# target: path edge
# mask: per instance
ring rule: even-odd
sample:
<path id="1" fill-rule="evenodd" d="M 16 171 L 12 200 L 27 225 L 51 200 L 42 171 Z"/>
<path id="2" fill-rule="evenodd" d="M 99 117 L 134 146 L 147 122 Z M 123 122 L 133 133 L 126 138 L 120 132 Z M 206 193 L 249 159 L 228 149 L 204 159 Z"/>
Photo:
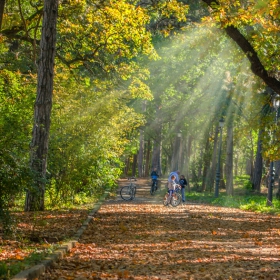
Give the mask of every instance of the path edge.
<path id="1" fill-rule="evenodd" d="M 100 198 L 94 205 L 93 208 L 88 215 L 87 219 L 83 223 L 82 225 L 70 241 L 64 243 L 55 251 L 43 260 L 41 263 L 30 268 L 22 271 L 17 274 L 9 280 L 33 280 L 40 277 L 39 276 L 43 273 L 54 263 L 58 260 L 63 258 L 71 249 L 75 247 L 84 231 L 88 226 L 94 215 L 100 208 L 103 203 L 109 194 L 109 190 L 106 190 L 104 194 Z"/>

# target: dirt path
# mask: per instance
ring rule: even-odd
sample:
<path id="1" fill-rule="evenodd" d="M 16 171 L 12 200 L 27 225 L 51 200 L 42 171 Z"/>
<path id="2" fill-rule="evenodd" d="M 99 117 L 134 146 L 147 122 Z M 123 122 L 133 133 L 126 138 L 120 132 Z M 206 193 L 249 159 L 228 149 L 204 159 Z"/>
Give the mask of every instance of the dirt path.
<path id="1" fill-rule="evenodd" d="M 43 275 L 40 279 L 73 279 L 77 280 L 92 279 L 202 279 L 280 279 L 280 258 L 279 254 L 280 242 L 280 226 L 279 217 L 258 214 L 232 209 L 201 205 L 187 204 L 176 208 L 162 206 L 162 192 L 153 197 L 149 194 L 149 181 L 137 181 L 141 186 L 138 190 L 135 201 L 123 202 L 119 196 L 113 199 L 109 199 L 99 210 L 92 222 L 84 233 L 79 243 L 66 258 L 55 264 L 54 268 Z"/>

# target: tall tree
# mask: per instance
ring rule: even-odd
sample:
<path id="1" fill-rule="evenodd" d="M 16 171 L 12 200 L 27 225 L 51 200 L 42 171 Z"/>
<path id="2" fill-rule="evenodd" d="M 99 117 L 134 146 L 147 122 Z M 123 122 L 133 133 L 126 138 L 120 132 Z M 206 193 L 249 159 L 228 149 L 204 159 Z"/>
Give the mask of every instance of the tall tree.
<path id="1" fill-rule="evenodd" d="M 208 180 L 208 187 L 211 192 L 214 188 L 214 185 L 216 173 L 217 152 L 218 146 L 219 125 L 217 121 L 216 120 L 216 124 L 214 128 L 213 142 L 213 149 L 211 161 L 211 168 L 209 169 L 209 173 L 207 174 Z"/>
<path id="2" fill-rule="evenodd" d="M 145 172 L 144 160 L 144 152 L 145 144 L 144 137 L 144 133 L 143 129 L 140 129 L 139 149 L 138 154 L 138 161 L 137 159 L 138 167 L 138 173 L 139 177 L 143 177 Z M 145 112 L 146 110 L 146 101 L 143 101 L 142 107 L 142 111 Z M 148 164 L 147 162 L 146 164 Z"/>
<path id="3" fill-rule="evenodd" d="M 25 207 L 25 211 L 44 210 L 44 201 L 46 178 L 47 159 L 49 138 L 52 102 L 54 75 L 54 64 L 56 45 L 56 29 L 58 13 L 58 0 L 50 0 L 48 1 L 44 1 L 44 9 L 42 30 L 42 34 L 40 44 L 40 55 L 38 72 L 37 97 L 35 102 L 34 115 L 34 120 L 30 156 L 30 163 L 34 178 L 34 183 L 33 187 L 27 190 Z"/>
<path id="4" fill-rule="evenodd" d="M 228 195 L 233 195 L 233 123 L 231 119 L 228 123 L 227 130 L 227 136 L 226 155 L 226 164 L 225 168 L 226 186 L 226 191 Z"/>
<path id="5" fill-rule="evenodd" d="M 2 27 L 3 13 L 4 15 L 5 0 L 1 0 L 0 3 L 0 31 Z"/>
<path id="6" fill-rule="evenodd" d="M 137 158 L 138 170 L 138 175 L 139 177 L 143 177 L 144 175 L 144 132 L 141 128 L 140 132 L 139 145 L 139 149 Z"/>
<path id="7" fill-rule="evenodd" d="M 209 130 L 206 130 L 204 139 L 205 138 L 206 139 L 205 148 L 203 158 L 203 163 L 202 180 L 202 191 L 205 191 L 207 182 L 207 175 L 208 171 L 210 168 L 210 159 L 211 159 L 209 151 L 210 151 Z"/>
<path id="8" fill-rule="evenodd" d="M 255 192 L 260 193 L 261 189 L 261 184 L 263 168 L 262 146 L 262 137 L 263 131 L 264 130 L 260 129 L 258 135 L 257 149 L 256 154 L 254 168 L 253 173 L 253 177 L 252 188 Z"/>
<path id="9" fill-rule="evenodd" d="M 145 160 L 145 171 L 144 176 L 147 177 L 150 175 L 150 163 L 151 147 L 151 141 L 149 138 L 147 141 L 147 144 L 145 148 L 146 150 L 145 155 L 146 153 Z"/>
<path id="10" fill-rule="evenodd" d="M 239 29 L 249 24 L 248 15 L 252 20 L 250 21 L 254 23 L 254 17 L 255 15 L 257 20 L 260 18 L 262 19 L 254 24 L 269 22 L 265 19 L 271 18 L 269 25 L 273 26 L 275 27 L 271 29 L 276 31 L 275 35 L 279 37 L 277 33 L 277 30 L 279 35 L 279 28 L 277 28 L 278 23 L 279 11 L 279 6 L 274 15 L 273 13 L 273 9 L 278 7 L 271 6 L 268 10 L 272 10 L 272 14 L 267 17 L 266 12 L 265 11 L 263 15 L 254 11 L 255 6 L 252 9 L 251 3 L 245 4 L 245 7 L 241 6 L 240 2 L 236 1 L 235 6 L 225 1 L 224 6 L 222 0 L 221 2 L 213 0 L 203 0 L 213 11 L 214 18 L 220 22 L 222 27 L 230 38 L 234 40 L 247 57 L 251 65 L 252 72 L 264 81 L 266 85 L 273 89 L 276 93 L 280 94 L 280 82 L 276 76 L 271 75 L 272 73 L 267 70 L 267 65 L 264 65 L 259 56 L 258 51 L 254 47 L 252 43 L 244 36 L 244 32 L 241 32 Z M 239 12 L 237 17 L 234 16 L 230 17 L 227 13 L 227 11 L 230 15 L 230 11 L 236 10 L 236 7 L 239 7 Z M 256 32 L 251 33 L 256 36 Z M 268 29 L 268 24 L 267 23 L 267 27 L 263 26 Z M 277 55 L 276 50 L 274 55 Z"/>
<path id="11" fill-rule="evenodd" d="M 162 170 L 161 153 L 161 147 L 162 143 L 161 139 L 162 129 L 160 124 L 156 129 L 156 136 L 153 142 L 152 160 L 152 169 L 155 168 L 157 168 L 157 171 L 160 176 L 162 174 Z"/>

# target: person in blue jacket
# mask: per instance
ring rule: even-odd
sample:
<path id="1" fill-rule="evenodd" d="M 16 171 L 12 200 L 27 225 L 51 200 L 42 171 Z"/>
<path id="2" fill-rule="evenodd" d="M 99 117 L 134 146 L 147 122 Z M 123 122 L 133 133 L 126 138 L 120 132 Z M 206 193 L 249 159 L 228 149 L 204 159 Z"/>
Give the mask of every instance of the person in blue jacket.
<path id="1" fill-rule="evenodd" d="M 151 171 L 151 176 L 153 183 L 153 187 L 155 184 L 156 187 L 156 191 L 157 189 L 157 181 L 159 176 L 157 172 L 157 168 L 154 168 L 152 172 Z"/>

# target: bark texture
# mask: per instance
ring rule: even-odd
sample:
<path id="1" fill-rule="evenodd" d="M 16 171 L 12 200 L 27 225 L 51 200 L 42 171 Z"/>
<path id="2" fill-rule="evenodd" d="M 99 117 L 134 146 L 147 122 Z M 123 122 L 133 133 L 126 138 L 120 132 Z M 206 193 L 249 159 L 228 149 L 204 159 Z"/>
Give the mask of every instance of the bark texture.
<path id="1" fill-rule="evenodd" d="M 5 0 L 0 0 L 0 31 L 2 28 L 2 23 L 4 11 L 5 4 Z"/>
<path id="2" fill-rule="evenodd" d="M 142 130 L 140 130 L 139 148 L 138 155 L 138 173 L 139 177 L 143 177 L 144 171 L 144 131 Z"/>
<path id="3" fill-rule="evenodd" d="M 176 171 L 178 168 L 178 160 L 177 162 L 178 156 L 178 139 L 177 135 L 175 136 L 174 136 L 172 140 L 173 140 L 172 143 L 173 141 L 172 149 L 171 166 L 171 171 Z"/>
<path id="4" fill-rule="evenodd" d="M 256 156 L 254 169 L 253 174 L 253 176 L 252 189 L 256 192 L 260 193 L 261 189 L 262 173 L 263 166 L 262 147 L 262 143 L 261 139 L 262 135 L 262 131 L 260 128 L 258 135 L 258 139 Z"/>
<path id="5" fill-rule="evenodd" d="M 209 189 L 211 192 L 214 188 L 214 184 L 216 175 L 216 170 L 217 154 L 218 142 L 219 126 L 217 122 L 216 123 L 214 135 L 214 140 L 212 156 L 211 161 L 211 169 L 209 169 L 209 174 L 207 175 L 209 184 Z"/>
<path id="6" fill-rule="evenodd" d="M 204 138 L 206 139 L 205 148 L 205 150 L 203 159 L 203 163 L 202 180 L 202 187 L 201 191 L 205 191 L 208 182 L 207 179 L 207 173 L 209 173 L 210 163 L 211 158 L 210 153 L 210 149 L 209 132 L 207 131 Z"/>
<path id="7" fill-rule="evenodd" d="M 228 125 L 227 130 L 227 138 L 226 157 L 226 166 L 225 170 L 226 184 L 226 189 L 227 195 L 233 195 L 233 125 L 231 121 Z"/>
<path id="8" fill-rule="evenodd" d="M 154 140 L 153 150 L 152 161 L 152 166 L 151 170 L 156 167 L 157 169 L 158 174 L 160 175 L 162 174 L 161 167 L 161 140 L 159 136 L 158 139 Z"/>
<path id="9" fill-rule="evenodd" d="M 150 162 L 151 146 L 151 141 L 152 140 L 148 139 L 147 144 L 145 148 L 145 173 L 145 177 L 148 177 L 150 174 Z"/>
<path id="10" fill-rule="evenodd" d="M 31 169 L 33 173 L 34 179 L 33 187 L 28 190 L 26 196 L 25 211 L 29 211 L 44 210 L 44 201 L 46 178 L 47 158 L 49 139 L 50 125 L 50 121 L 52 105 L 53 84 L 54 72 L 54 64 L 56 40 L 56 27 L 58 12 L 58 0 L 49 0 L 44 2 L 44 11 L 43 18 L 42 35 L 40 45 L 40 55 L 38 73 L 37 95 L 35 103 L 34 114 L 34 122 L 32 136 L 30 161 Z"/>

